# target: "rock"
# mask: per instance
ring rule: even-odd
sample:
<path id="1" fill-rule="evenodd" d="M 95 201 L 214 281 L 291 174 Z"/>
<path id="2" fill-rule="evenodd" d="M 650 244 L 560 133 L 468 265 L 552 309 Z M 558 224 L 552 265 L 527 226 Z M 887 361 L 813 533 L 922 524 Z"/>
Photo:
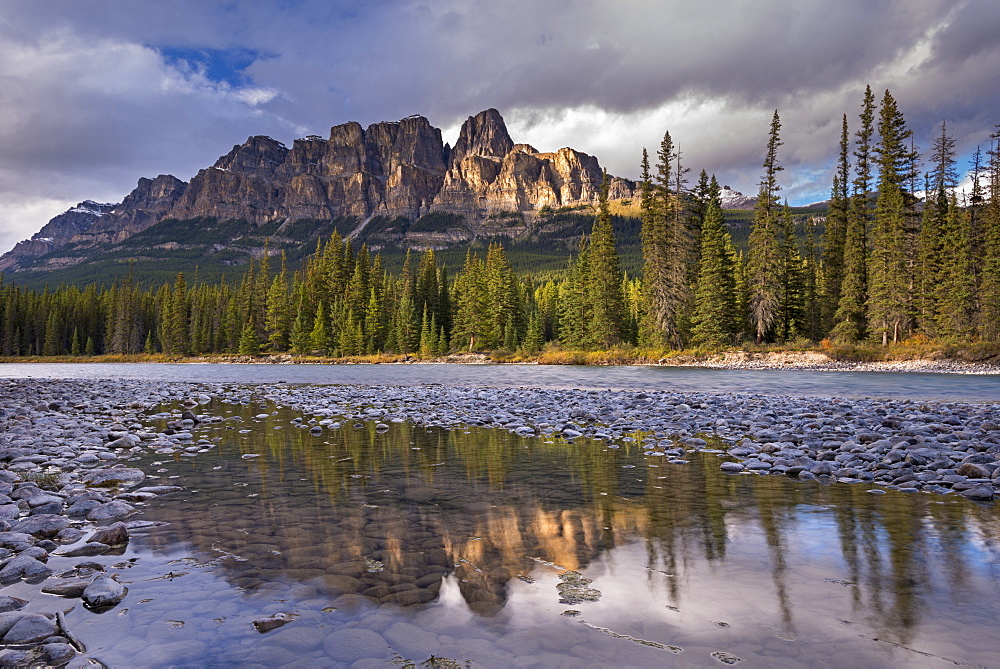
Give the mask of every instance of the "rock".
<path id="1" fill-rule="evenodd" d="M 742 464 L 735 462 L 723 462 L 720 466 L 721 471 L 728 473 L 738 473 L 744 470 L 744 466 Z"/>
<path id="2" fill-rule="evenodd" d="M 75 657 L 76 651 L 73 646 L 67 643 L 46 643 L 41 645 L 37 648 L 38 656 L 40 662 L 47 666 L 60 667 L 65 665 Z"/>
<path id="3" fill-rule="evenodd" d="M 17 580 L 21 578 L 28 579 L 45 578 L 53 573 L 53 569 L 44 564 L 33 557 L 20 555 L 11 559 L 0 571 L 0 582 L 8 582 Z"/>
<path id="4" fill-rule="evenodd" d="M 102 555 L 106 553 L 111 549 L 110 545 L 98 542 L 87 541 L 89 542 L 69 550 L 60 552 L 59 555 L 67 557 L 72 557 L 93 556 Z"/>
<path id="5" fill-rule="evenodd" d="M 35 545 L 39 541 L 32 535 L 27 533 L 11 531 L 0 532 L 0 547 L 15 552 L 21 552 Z"/>
<path id="6" fill-rule="evenodd" d="M 28 534 L 40 539 L 55 537 L 61 531 L 67 528 L 70 524 L 69 520 L 64 517 L 57 515 L 39 515 L 26 518 L 12 524 L 12 531 Z"/>
<path id="7" fill-rule="evenodd" d="M 82 593 L 82 597 L 84 604 L 90 608 L 96 608 L 115 605 L 122 601 L 127 593 L 127 588 L 110 577 L 101 575 L 97 577 Z"/>
<path id="8" fill-rule="evenodd" d="M 965 462 L 957 468 L 957 474 L 961 476 L 965 476 L 969 478 L 990 478 L 991 474 L 991 471 L 982 465 L 969 462 Z"/>
<path id="9" fill-rule="evenodd" d="M 102 504 L 100 501 L 91 499 L 85 499 L 73 503 L 65 512 L 68 517 L 76 519 L 82 518 L 86 518 L 91 511 Z"/>
<path id="10" fill-rule="evenodd" d="M 988 501 L 994 499 L 994 489 L 988 485 L 978 485 L 971 488 L 960 492 L 960 494 L 968 499 L 975 501 Z"/>
<path id="11" fill-rule="evenodd" d="M 135 512 L 135 508 L 124 502 L 115 500 L 101 505 L 91 510 L 87 515 L 87 520 L 96 521 L 108 520 L 126 517 Z"/>
<path id="12" fill-rule="evenodd" d="M 88 584 L 88 583 L 78 580 L 71 581 L 63 581 L 55 583 L 51 583 L 42 588 L 42 593 L 52 594 L 65 597 L 81 597 Z"/>
<path id="13" fill-rule="evenodd" d="M 179 486 L 161 485 L 163 486 L 148 486 L 139 488 L 134 491 L 136 493 L 151 493 L 157 495 L 162 495 L 183 490 L 183 488 Z"/>
<path id="14" fill-rule="evenodd" d="M 6 644 L 23 644 L 41 641 L 58 634 L 58 627 L 55 621 L 43 615 L 37 614 L 24 614 L 3 636 L 2 641 Z"/>
<path id="15" fill-rule="evenodd" d="M 20 598 L 8 596 L 0 596 L 0 613 L 4 613 L 14 611 L 18 611 L 28 604 L 28 601 Z"/>
<path id="16" fill-rule="evenodd" d="M 292 615 L 285 613 L 277 613 L 265 618 L 258 618 L 253 621 L 253 625 L 256 630 L 261 633 L 265 633 L 278 628 L 290 622 L 294 619 Z"/>
<path id="17" fill-rule="evenodd" d="M 398 654 L 404 657 L 417 658 L 426 658 L 433 654 L 441 646 L 436 636 L 412 624 L 404 622 L 397 622 L 390 626 L 384 633 L 384 637 Z"/>
<path id="18" fill-rule="evenodd" d="M 129 534 L 126 525 L 122 522 L 116 522 L 109 526 L 98 530 L 88 538 L 87 542 L 95 542 L 105 544 L 109 546 L 119 546 L 129 543 Z"/>
<path id="19" fill-rule="evenodd" d="M 115 467 L 107 469 L 99 469 L 88 472 L 82 479 L 83 482 L 91 486 L 104 487 L 111 487 L 126 484 L 132 484 L 140 482 L 145 478 L 145 474 L 140 470 L 135 468 L 121 467 Z"/>
<path id="20" fill-rule="evenodd" d="M 366 658 L 377 658 L 388 659 L 392 656 L 389 646 L 383 637 L 373 631 L 361 628 L 341 628 L 327 635 L 323 643 L 324 649 L 330 657 L 339 662 L 351 663 Z"/>

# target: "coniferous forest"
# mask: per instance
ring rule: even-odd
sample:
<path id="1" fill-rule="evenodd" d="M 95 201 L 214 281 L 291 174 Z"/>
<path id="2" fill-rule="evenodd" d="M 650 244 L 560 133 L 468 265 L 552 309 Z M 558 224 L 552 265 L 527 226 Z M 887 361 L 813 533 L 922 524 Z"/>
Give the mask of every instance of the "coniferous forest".
<path id="1" fill-rule="evenodd" d="M 283 352 L 328 356 L 359 356 L 385 352 L 430 357 L 468 350 L 534 353 L 553 346 L 567 350 L 605 350 L 627 345 L 659 350 L 827 340 L 845 344 L 869 343 L 884 346 L 916 336 L 951 342 L 1000 342 L 1000 130 L 986 139 L 967 170 L 960 166 L 945 122 L 930 146 L 922 152 L 889 90 L 879 102 L 868 87 L 855 120 L 844 114 L 827 216 L 797 225 L 781 196 L 781 120 L 776 110 L 767 135 L 759 191 L 747 248 L 738 251 L 725 224 L 716 179 L 702 170 L 694 181 L 668 131 L 652 159 L 644 149 L 641 160 L 640 208 L 643 262 L 641 276 L 626 276 L 619 264 L 605 182 L 592 228 L 560 277 L 543 280 L 514 273 L 500 244 L 491 245 L 482 257 L 470 251 L 453 278 L 431 250 L 407 257 L 399 273 L 384 271 L 381 258 L 336 235 L 321 241 L 297 271 L 290 271 L 283 256 L 267 254 L 251 262 L 239 283 L 205 283 L 180 274 L 172 284 L 144 289 L 131 277 L 108 286 L 64 287 L 37 292 L 0 280 L 0 356 L 37 356 L 160 353 L 174 356 L 213 353 L 253 354 Z M 959 192 L 966 171 L 972 186 Z"/>

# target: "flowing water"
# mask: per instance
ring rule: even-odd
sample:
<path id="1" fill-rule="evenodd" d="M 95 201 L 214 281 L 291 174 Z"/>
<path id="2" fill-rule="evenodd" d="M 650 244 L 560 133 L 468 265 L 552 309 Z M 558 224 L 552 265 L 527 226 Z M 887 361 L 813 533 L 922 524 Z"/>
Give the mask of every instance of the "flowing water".
<path id="1" fill-rule="evenodd" d="M 119 606 L 100 615 L 77 607 L 67 615 L 68 626 L 88 645 L 88 656 L 111 666 L 316 666 L 365 667 L 401 665 L 448 666 L 441 658 L 474 667 L 711 667 L 733 663 L 759 667 L 999 666 L 1000 517 L 995 509 L 958 498 L 894 492 L 871 496 L 866 487 L 720 473 L 718 455 L 694 452 L 685 466 L 643 454 L 642 443 L 564 442 L 519 437 L 499 430 L 441 431 L 394 422 L 386 432 L 358 422 L 310 434 L 307 416 L 271 405 L 212 404 L 198 410 L 227 419 L 202 425 L 196 432 L 215 446 L 192 456 L 145 454 L 133 463 L 151 475 L 145 485 L 183 483 L 185 491 L 155 498 L 143 507 L 138 520 L 164 524 L 135 531 L 127 551 L 113 560 L 130 593 Z M 265 634 L 255 630 L 253 620 L 284 613 L 291 622 Z M 32 606 L 44 611 L 67 606 L 34 597 Z"/>
<path id="2" fill-rule="evenodd" d="M 693 367 L 607 366 L 471 365 L 438 364 L 342 365 L 131 364 L 0 363 L 0 378 L 108 378 L 205 382 L 268 383 L 279 381 L 293 383 L 415 385 L 429 383 L 453 385 L 500 386 L 512 387 L 523 386 L 599 389 L 630 389 L 772 394 L 807 396 L 865 397 L 1000 403 L 1000 375 L 979 375 L 896 372 L 846 372 L 782 370 L 729 370 Z"/>

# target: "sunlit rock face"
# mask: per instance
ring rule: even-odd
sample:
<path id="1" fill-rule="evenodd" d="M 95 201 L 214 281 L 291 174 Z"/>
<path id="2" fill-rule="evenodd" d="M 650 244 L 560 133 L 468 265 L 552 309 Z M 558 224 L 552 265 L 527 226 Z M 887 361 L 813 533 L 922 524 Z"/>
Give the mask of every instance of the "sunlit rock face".
<path id="1" fill-rule="evenodd" d="M 403 231 L 390 241 L 416 248 L 443 246 L 485 235 L 519 236 L 539 225 L 539 211 L 595 205 L 604 174 L 596 158 L 570 148 L 544 153 L 527 144 L 514 144 L 498 110 L 489 109 L 467 119 L 453 148 L 443 143 L 441 132 L 420 115 L 363 127 L 354 121 L 332 127 L 328 139 L 315 135 L 295 140 L 291 148 L 268 136 L 252 136 L 185 183 L 169 174 L 142 180 L 120 205 L 93 205 L 84 212 L 86 203 L 52 220 L 43 230 L 0 258 L 0 269 L 17 271 L 39 261 L 46 269 L 71 265 L 106 250 L 161 221 L 198 219 L 241 220 L 253 227 L 275 221 L 356 219 L 359 235 L 371 219 L 413 221 L 434 213 L 450 215 Z M 627 199 L 634 195 L 635 183 L 613 177 L 609 188 L 612 199 Z"/>

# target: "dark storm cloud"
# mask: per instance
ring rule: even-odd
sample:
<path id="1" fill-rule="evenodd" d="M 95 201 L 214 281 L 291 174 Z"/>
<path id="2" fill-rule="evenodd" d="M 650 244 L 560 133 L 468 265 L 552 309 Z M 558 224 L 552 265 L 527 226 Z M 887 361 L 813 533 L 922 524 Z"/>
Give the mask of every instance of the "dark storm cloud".
<path id="1" fill-rule="evenodd" d="M 270 134 L 284 141 L 349 120 L 368 123 L 420 113 L 452 132 L 465 117 L 489 106 L 500 109 L 524 139 L 545 150 L 568 144 L 599 156 L 612 172 L 634 177 L 642 145 L 654 149 L 665 129 L 671 130 L 695 170 L 705 168 L 736 188 L 754 190 L 771 111 L 782 110 L 786 193 L 793 199 L 820 199 L 829 188 L 827 165 L 836 149 L 842 112 L 854 126 L 865 82 L 895 93 L 919 142 L 926 146 L 941 120 L 947 120 L 963 151 L 985 140 L 1000 99 L 1000 6 L 990 0 L 906 0 L 833 2 L 814 0 L 684 2 L 571 0 L 330 2 L 325 0 L 269 2 L 58 0 L 44 3 L 7 3 L 0 19 L 0 183 L 0 248 L 40 228 L 40 202 L 60 206 L 88 197 L 119 200 L 139 178 L 169 171 L 184 179 L 251 134 Z"/>

